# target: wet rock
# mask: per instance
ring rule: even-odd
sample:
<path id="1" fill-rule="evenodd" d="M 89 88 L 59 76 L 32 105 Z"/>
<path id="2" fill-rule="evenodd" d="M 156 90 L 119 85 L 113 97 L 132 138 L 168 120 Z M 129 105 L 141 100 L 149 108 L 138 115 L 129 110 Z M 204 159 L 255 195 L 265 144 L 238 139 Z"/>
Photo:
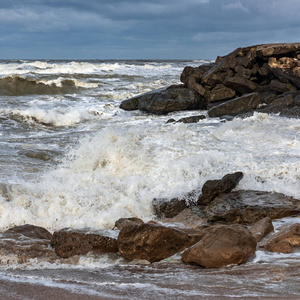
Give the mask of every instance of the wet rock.
<path id="1" fill-rule="evenodd" d="M 271 252 L 275 252 L 288 253 L 292 252 L 294 250 L 293 247 L 299 247 L 300 245 L 300 224 L 298 223 L 299 224 L 294 224 L 282 227 L 278 232 L 274 234 L 266 241 L 264 245 L 260 246 L 264 249 Z"/>
<path id="2" fill-rule="evenodd" d="M 183 123 L 196 123 L 200 121 L 201 120 L 205 119 L 207 118 L 203 115 L 199 115 L 197 116 L 185 117 L 178 120 L 177 122 L 180 123 L 180 122 Z"/>
<path id="3" fill-rule="evenodd" d="M 197 264 L 205 268 L 220 268 L 228 265 L 245 263 L 255 252 L 257 243 L 251 233 L 247 229 L 247 228 L 241 225 L 236 224 L 234 225 L 219 225 L 207 230 L 208 233 L 197 243 L 193 246 L 185 250 L 182 255 L 182 260 L 187 263 Z"/>
<path id="4" fill-rule="evenodd" d="M 229 192 L 237 186 L 240 181 L 243 177 L 243 173 L 241 172 L 236 172 L 234 173 L 225 175 L 222 179 L 218 180 L 209 180 L 203 185 L 202 190 L 202 194 L 199 196 L 197 204 L 200 205 L 205 205 L 209 203 L 216 197 L 220 194 L 223 193 L 227 193 Z"/>
<path id="5" fill-rule="evenodd" d="M 198 93 L 191 89 L 187 88 L 183 86 L 172 86 L 147 93 L 124 101 L 121 103 L 120 108 L 128 110 L 128 107 L 132 108 L 136 107 L 136 103 L 138 102 L 137 108 L 140 110 L 156 114 L 166 114 L 170 112 L 183 110 L 194 109 L 200 109 L 204 107 L 202 97 Z"/>
<path id="6" fill-rule="evenodd" d="M 190 206 L 192 204 L 197 192 L 193 191 L 188 193 L 181 198 L 174 198 L 170 199 L 164 198 L 157 198 L 153 199 L 152 204 L 154 211 L 155 215 L 159 217 L 160 218 L 171 218 L 175 216 L 183 210 Z"/>
<path id="7" fill-rule="evenodd" d="M 180 230 L 155 224 L 143 224 L 139 225 L 133 225 L 124 227 L 120 232 L 118 238 L 118 243 L 119 251 L 124 258 L 128 260 L 144 259 L 152 263 L 171 256 L 194 244 L 200 240 L 202 236 L 190 235 Z"/>
<path id="8" fill-rule="evenodd" d="M 257 242 L 259 242 L 259 241 L 270 233 L 274 231 L 274 229 L 271 218 L 267 217 L 259 221 L 254 224 L 250 229 L 250 231 L 254 237 Z"/>
<path id="9" fill-rule="evenodd" d="M 236 92 L 228 87 L 227 87 L 222 84 L 217 84 L 210 92 L 209 91 L 208 102 L 213 102 L 217 101 L 230 99 L 234 97 L 236 93 L 234 93 Z"/>
<path id="10" fill-rule="evenodd" d="M 132 225 L 142 224 L 145 222 L 141 219 L 136 217 L 133 217 L 129 218 L 121 218 L 115 222 L 115 224 L 114 228 L 118 228 L 120 231 L 123 227 L 127 226 Z"/>
<path id="11" fill-rule="evenodd" d="M 55 261 L 58 257 L 50 246 L 50 242 L 52 234 L 44 228 L 32 225 L 27 224 L 20 226 L 14 227 L 7 230 L 0 234 L 0 263 L 3 264 L 20 263 L 24 263 L 32 259 L 37 259 L 47 261 Z"/>
<path id="12" fill-rule="evenodd" d="M 86 254 L 92 250 L 98 253 L 107 253 L 111 252 L 115 253 L 118 252 L 117 240 L 115 234 L 111 231 L 104 231 L 106 230 L 98 231 L 93 231 L 86 229 L 78 230 L 66 228 L 58 231 L 54 232 L 51 242 L 52 246 L 54 246 L 55 252 L 57 255 L 63 258 L 67 258 L 76 255 L 82 255 Z"/>
<path id="13" fill-rule="evenodd" d="M 5 183 L 0 183 L 0 195 L 8 201 L 11 201 L 11 196 L 10 192 L 11 186 Z"/>
<path id="14" fill-rule="evenodd" d="M 160 218 L 166 217 L 167 218 L 171 218 L 175 216 L 183 210 L 189 206 L 186 200 L 182 199 L 174 198 L 170 200 L 166 199 L 158 199 L 154 198 L 152 204 L 155 215 Z"/>
<path id="15" fill-rule="evenodd" d="M 36 151 L 26 151 L 25 154 L 27 157 L 41 160 L 45 161 L 49 161 L 51 158 L 47 153 L 40 151 L 34 152 Z"/>
<path id="16" fill-rule="evenodd" d="M 300 213 L 300 201 L 279 193 L 274 193 L 258 191 L 244 190 L 246 191 L 237 191 L 226 194 L 219 195 L 202 210 L 202 214 L 206 216 L 208 222 L 222 222 L 237 223 L 252 224 L 266 217 L 270 217 L 272 219 L 276 219 L 285 217 L 295 215 Z"/>
<path id="17" fill-rule="evenodd" d="M 215 106 L 208 110 L 208 115 L 211 117 L 220 117 L 226 115 L 235 115 L 247 112 L 259 107 L 263 102 L 261 98 L 261 94 L 256 92 L 254 93 L 247 94 L 237 98 L 227 101 L 219 105 Z"/>

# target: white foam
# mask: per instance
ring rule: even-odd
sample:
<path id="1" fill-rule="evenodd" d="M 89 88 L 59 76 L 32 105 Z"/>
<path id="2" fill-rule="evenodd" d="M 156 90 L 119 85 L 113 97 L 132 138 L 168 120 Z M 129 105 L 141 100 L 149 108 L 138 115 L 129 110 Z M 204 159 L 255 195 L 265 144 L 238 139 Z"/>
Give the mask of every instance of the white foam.
<path id="1" fill-rule="evenodd" d="M 229 172 L 244 171 L 244 177 L 238 188 L 281 192 L 299 199 L 300 195 L 299 180 L 299 169 L 300 165 L 299 154 L 300 141 L 297 135 L 300 121 L 261 114 L 257 114 L 245 120 L 239 119 L 217 126 L 205 122 L 188 125 L 180 123 L 174 124 L 162 124 L 161 119 L 156 117 L 137 118 L 135 125 L 126 123 L 105 129 L 81 141 L 79 147 L 71 151 L 63 164 L 53 171 L 46 173 L 38 183 L 24 183 L 22 188 L 15 187 L 12 197 L 12 202 L 1 202 L 0 209 L 1 215 L 0 228 L 12 224 L 34 223 L 52 230 L 64 227 L 75 227 L 112 228 L 114 223 L 118 218 L 136 216 L 147 220 L 152 217 L 151 200 L 158 197 L 176 197 L 195 189 L 200 189 L 206 180 L 220 178 Z"/>

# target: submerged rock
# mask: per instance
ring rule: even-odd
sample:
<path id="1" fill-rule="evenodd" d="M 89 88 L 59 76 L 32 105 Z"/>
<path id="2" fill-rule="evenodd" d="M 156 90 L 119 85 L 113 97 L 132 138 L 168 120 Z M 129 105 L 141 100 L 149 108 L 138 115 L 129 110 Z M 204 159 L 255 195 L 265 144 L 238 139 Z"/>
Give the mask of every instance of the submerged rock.
<path id="1" fill-rule="evenodd" d="M 97 231 L 92 231 L 88 229 L 76 230 L 67 228 L 54 232 L 51 243 L 54 248 L 57 255 L 63 258 L 67 258 L 76 255 L 81 255 L 86 254 L 92 250 L 96 252 L 101 253 L 118 252 L 117 239 L 111 236 L 114 234 L 110 231 L 101 230 Z"/>
<path id="2" fill-rule="evenodd" d="M 255 252 L 257 243 L 248 229 L 241 225 L 236 224 L 234 225 L 220 225 L 207 229 L 207 234 L 197 243 L 193 246 L 185 250 L 182 255 L 182 260 L 187 263 L 194 263 L 206 268 L 220 268 L 228 265 L 245 263 Z"/>
<path id="3" fill-rule="evenodd" d="M 127 260 L 144 259 L 152 263 L 171 256 L 196 243 L 202 238 L 203 234 L 195 235 L 197 234 L 188 234 L 181 230 L 154 224 L 142 224 L 140 225 L 133 225 L 124 227 L 120 232 L 118 238 L 118 245 L 120 254 Z"/>
<path id="4" fill-rule="evenodd" d="M 133 217 L 129 218 L 121 218 L 116 221 L 115 224 L 114 228 L 118 228 L 120 231 L 123 227 L 127 226 L 132 225 L 142 224 L 145 222 L 141 219 L 136 217 Z"/>

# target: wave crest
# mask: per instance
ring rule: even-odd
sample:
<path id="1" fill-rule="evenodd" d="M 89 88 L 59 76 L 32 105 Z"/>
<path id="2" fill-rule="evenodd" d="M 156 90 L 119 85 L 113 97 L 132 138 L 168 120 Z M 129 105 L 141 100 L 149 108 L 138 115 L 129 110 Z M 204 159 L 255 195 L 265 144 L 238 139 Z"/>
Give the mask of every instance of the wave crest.
<path id="1" fill-rule="evenodd" d="M 79 88 L 75 81 L 71 79 L 67 79 L 61 80 L 59 84 L 53 82 L 49 84 L 33 79 L 25 78 L 21 76 L 17 75 L 18 76 L 7 76 L 0 79 L 0 95 L 16 96 L 20 95 L 35 94 L 45 95 L 43 94 L 64 94 L 73 92 Z"/>

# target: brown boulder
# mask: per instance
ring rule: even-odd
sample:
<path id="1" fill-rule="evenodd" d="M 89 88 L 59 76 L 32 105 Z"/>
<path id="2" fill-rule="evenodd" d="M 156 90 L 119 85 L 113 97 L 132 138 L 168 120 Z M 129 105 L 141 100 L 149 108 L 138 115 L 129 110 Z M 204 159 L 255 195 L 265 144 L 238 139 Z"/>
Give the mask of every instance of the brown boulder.
<path id="1" fill-rule="evenodd" d="M 53 261 L 58 258 L 55 253 L 53 249 L 49 247 L 52 234 L 44 228 L 38 226 L 30 225 L 26 224 L 21 226 L 14 227 L 7 230 L 0 234 L 0 258 L 1 264 L 18 263 L 24 263 L 31 259 L 37 259 L 47 261 Z"/>
<path id="2" fill-rule="evenodd" d="M 155 262 L 171 256 L 192 245 L 199 241 L 203 235 L 198 236 L 193 234 L 193 235 L 188 234 L 180 230 L 155 224 L 143 224 L 139 225 L 125 226 L 120 232 L 118 238 L 118 243 L 119 251 L 124 258 L 128 260 L 140 259 L 144 259 L 150 262 Z"/>
<path id="3" fill-rule="evenodd" d="M 266 217 L 270 217 L 272 219 L 276 219 L 285 217 L 295 215 L 300 213 L 300 201 L 279 193 L 274 193 L 259 191 L 244 190 L 246 191 L 237 191 L 226 194 L 219 195 L 211 202 L 206 206 L 202 213 L 206 215 L 208 221 L 214 222 L 218 221 L 236 223 L 252 224 Z"/>
<path id="4" fill-rule="evenodd" d="M 216 197 L 220 194 L 222 193 L 226 193 L 231 192 L 231 190 L 235 188 L 243 177 L 243 173 L 241 172 L 236 172 L 234 173 L 225 175 L 222 179 L 218 180 L 209 180 L 203 185 L 202 190 L 202 194 L 199 196 L 197 204 L 200 205 L 205 205 L 209 203 Z"/>
<path id="5" fill-rule="evenodd" d="M 267 217 L 259 221 L 254 224 L 250 229 L 250 231 L 254 237 L 257 242 L 259 242 L 259 241 L 270 233 L 274 231 L 274 229 L 271 218 Z"/>
<path id="6" fill-rule="evenodd" d="M 234 97 L 235 95 L 235 91 L 227 87 L 222 84 L 218 84 L 209 92 L 208 101 L 208 102 L 212 102 L 217 101 L 230 99 Z"/>
<path id="7" fill-rule="evenodd" d="M 116 239 L 112 231 L 94 231 L 94 232 L 87 230 L 78 230 L 66 228 L 58 231 L 54 232 L 51 243 L 54 248 L 57 255 L 63 258 L 67 258 L 76 255 L 81 255 L 86 254 L 92 250 L 99 253 L 118 252 L 118 248 Z"/>
<path id="8" fill-rule="evenodd" d="M 300 223 L 296 223 L 298 224 L 294 224 L 286 226 L 285 226 L 278 232 L 272 235 L 265 243 L 262 247 L 264 249 L 271 252 L 275 252 L 290 253 L 292 249 L 291 247 L 299 247 L 300 245 Z"/>
<path id="9" fill-rule="evenodd" d="M 159 217 L 160 218 L 171 218 L 175 216 L 183 210 L 189 206 L 186 200 L 182 199 L 174 198 L 170 200 L 166 199 L 159 198 L 155 198 L 154 200 L 153 198 L 152 204 L 154 211 L 155 215 Z"/>
<path id="10" fill-rule="evenodd" d="M 182 255 L 182 260 L 187 263 L 195 263 L 205 268 L 220 268 L 228 265 L 245 263 L 255 252 L 257 243 L 251 233 L 243 226 L 238 224 L 229 226 L 223 225 L 215 226 L 207 230 L 208 232 L 198 243 L 184 251 Z"/>

